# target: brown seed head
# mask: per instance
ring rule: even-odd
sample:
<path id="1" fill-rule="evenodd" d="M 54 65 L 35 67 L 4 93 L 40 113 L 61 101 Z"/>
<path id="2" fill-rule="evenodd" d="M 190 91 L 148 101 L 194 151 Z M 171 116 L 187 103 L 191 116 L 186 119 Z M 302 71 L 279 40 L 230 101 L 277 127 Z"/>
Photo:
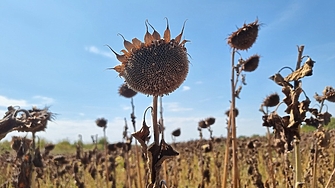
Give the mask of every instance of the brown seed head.
<path id="1" fill-rule="evenodd" d="M 203 128 L 208 128 L 209 127 L 204 120 L 201 120 L 200 122 L 199 120 L 198 127 Z"/>
<path id="2" fill-rule="evenodd" d="M 137 93 L 137 92 L 128 87 L 129 86 L 125 83 L 120 86 L 118 91 L 120 95 L 126 98 L 130 98 L 134 97 Z"/>
<path id="3" fill-rule="evenodd" d="M 181 132 L 180 128 L 177 129 L 172 132 L 172 135 L 176 137 L 180 136 Z"/>
<path id="4" fill-rule="evenodd" d="M 273 107 L 277 105 L 280 101 L 280 98 L 278 94 L 276 93 L 274 93 L 266 97 L 263 103 L 263 106 L 269 107 Z"/>
<path id="5" fill-rule="evenodd" d="M 256 54 L 250 57 L 246 60 L 244 61 L 242 66 L 242 70 L 248 72 L 253 72 L 258 67 L 259 63 L 260 56 Z"/>
<path id="6" fill-rule="evenodd" d="M 238 109 L 236 107 L 234 110 L 234 116 L 237 117 L 239 113 Z M 230 110 L 228 110 L 224 113 L 229 117 Z"/>
<path id="7" fill-rule="evenodd" d="M 205 123 L 206 123 L 208 127 L 214 124 L 215 122 L 215 118 L 211 117 L 205 119 Z"/>
<path id="8" fill-rule="evenodd" d="M 242 28 L 240 28 L 236 31 L 231 34 L 228 38 L 228 44 L 233 48 L 235 48 L 239 50 L 246 50 L 250 48 L 255 42 L 258 35 L 259 27 L 260 23 L 259 25 L 258 20 L 256 20 L 256 21 L 246 25 L 245 23 Z"/>
<path id="9" fill-rule="evenodd" d="M 162 40 L 155 29 L 152 35 L 147 31 L 144 38 L 144 43 L 135 38 L 132 40 L 133 44 L 128 41 L 127 42 L 126 50 L 122 50 L 123 55 L 120 55 L 113 51 L 116 55 L 117 59 L 123 64 L 113 67 L 125 80 L 130 88 L 138 92 L 149 95 L 160 96 L 171 93 L 179 87 L 184 81 L 188 73 L 189 63 L 185 46 L 186 40 L 180 41 L 183 31 L 174 39 L 170 39 L 169 29 L 168 25 Z"/>
<path id="10" fill-rule="evenodd" d="M 102 128 L 106 128 L 107 126 L 107 120 L 103 118 L 99 118 L 95 121 L 97 126 Z"/>

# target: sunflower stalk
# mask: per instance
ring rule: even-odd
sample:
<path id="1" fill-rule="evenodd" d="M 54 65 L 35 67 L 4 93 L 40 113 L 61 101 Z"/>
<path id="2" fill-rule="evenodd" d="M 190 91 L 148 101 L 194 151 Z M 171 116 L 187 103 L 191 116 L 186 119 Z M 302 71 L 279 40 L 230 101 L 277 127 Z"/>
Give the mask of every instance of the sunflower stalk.
<path id="1" fill-rule="evenodd" d="M 234 114 L 234 110 L 236 105 L 235 103 L 236 95 L 235 93 L 236 89 L 235 79 L 238 81 L 238 75 L 236 75 L 236 78 L 235 77 L 235 68 L 234 59 L 236 50 L 237 49 L 233 48 L 232 55 L 232 70 L 231 81 L 232 97 L 231 106 L 229 116 L 230 121 L 231 119 L 231 132 L 232 148 L 233 168 L 233 173 L 232 178 L 233 188 L 241 187 L 238 185 L 239 179 L 239 174 L 237 156 L 237 147 L 236 128 L 236 118 Z"/>
<path id="2" fill-rule="evenodd" d="M 143 183 L 141 171 L 140 164 L 140 154 L 136 138 L 135 141 L 135 149 L 136 161 L 137 171 L 139 183 L 139 188 L 143 188 Z M 134 131 L 135 132 L 136 132 L 136 128 L 135 113 L 135 106 L 133 101 L 133 97 L 131 97 L 131 105 L 132 109 L 131 118 Z"/>
<path id="3" fill-rule="evenodd" d="M 295 137 L 294 143 L 294 147 L 295 165 L 296 172 L 295 175 L 295 188 L 301 188 L 303 184 L 302 181 L 302 169 L 301 164 L 300 145 L 300 139 L 296 138 Z M 296 70 L 298 70 L 301 66 L 302 56 L 304 48 L 304 46 L 303 45 L 298 48 L 298 57 L 297 61 Z M 296 89 L 299 85 L 299 81 L 295 81 L 294 84 L 294 88 Z M 298 133 L 300 136 L 300 125 L 298 129 Z"/>

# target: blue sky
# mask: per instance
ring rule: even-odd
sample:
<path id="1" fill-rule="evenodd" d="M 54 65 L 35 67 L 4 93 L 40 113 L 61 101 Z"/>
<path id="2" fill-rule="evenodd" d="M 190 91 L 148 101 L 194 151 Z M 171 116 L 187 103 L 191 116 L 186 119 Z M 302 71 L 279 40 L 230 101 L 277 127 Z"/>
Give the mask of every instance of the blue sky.
<path id="1" fill-rule="evenodd" d="M 260 125 L 262 115 L 258 110 L 264 98 L 274 92 L 280 93 L 281 88 L 277 86 L 268 78 L 284 66 L 295 67 L 297 56 L 297 45 L 305 45 L 304 55 L 310 55 L 315 62 L 314 75 L 303 79 L 303 87 L 311 99 L 315 92 L 321 93 L 325 86 L 334 86 L 335 48 L 334 1 L 314 1 L 310 0 L 292 1 L 208 1 L 153 1 L 69 1 L 0 1 L 0 62 L 1 67 L 0 82 L 0 114 L 4 114 L 9 105 L 25 108 L 50 106 L 50 111 L 58 114 L 54 122 L 50 123 L 45 133 L 37 133 L 51 141 L 58 141 L 63 139 L 76 140 L 79 134 L 83 135 L 84 141 L 89 142 L 91 135 L 102 135 L 102 130 L 96 126 L 94 121 L 101 117 L 108 119 L 107 135 L 110 142 L 121 141 L 125 117 L 132 132 L 130 117 L 131 110 L 130 100 L 119 96 L 117 90 L 123 82 L 116 72 L 105 69 L 119 64 L 113 53 L 104 45 L 109 44 L 116 51 L 123 49 L 123 39 L 116 34 L 121 33 L 128 41 L 135 37 L 144 40 L 146 18 L 162 35 L 166 26 L 165 16 L 169 19 L 171 33 L 173 38 L 180 33 L 183 23 L 187 19 L 183 38 L 192 41 L 186 44 L 190 59 L 190 70 L 187 78 L 180 88 L 168 96 L 163 96 L 164 118 L 167 141 L 171 141 L 170 133 L 177 128 L 181 128 L 181 137 L 176 139 L 180 141 L 198 139 L 197 122 L 210 116 L 217 118 L 213 126 L 214 136 L 226 135 L 226 117 L 224 113 L 229 108 L 230 92 L 230 54 L 231 50 L 226 41 L 228 36 L 244 23 L 249 23 L 258 18 L 262 25 L 256 42 L 250 50 L 240 53 L 245 59 L 256 53 L 261 55 L 260 65 L 255 72 L 248 73 L 246 77 L 247 85 L 243 87 L 237 106 L 240 112 L 237 119 L 238 135 L 264 134 L 267 130 Z M 140 128 L 144 110 L 151 104 L 152 98 L 138 93 L 134 98 L 137 127 Z M 335 113 L 334 104 L 328 104 L 329 113 Z M 151 118 L 147 115 L 147 123 L 151 125 Z M 5 138 L 9 138 L 19 133 L 12 133 Z M 205 132 L 204 137 L 210 136 Z"/>

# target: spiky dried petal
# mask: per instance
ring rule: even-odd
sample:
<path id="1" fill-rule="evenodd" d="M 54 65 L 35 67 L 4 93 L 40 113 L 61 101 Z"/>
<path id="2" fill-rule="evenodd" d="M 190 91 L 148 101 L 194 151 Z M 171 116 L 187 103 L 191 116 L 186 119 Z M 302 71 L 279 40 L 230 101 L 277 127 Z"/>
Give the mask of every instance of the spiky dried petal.
<path id="1" fill-rule="evenodd" d="M 241 28 L 240 28 L 229 36 L 228 39 L 228 44 L 233 48 L 235 48 L 239 50 L 246 50 L 250 48 L 255 42 L 257 38 L 259 29 L 259 24 L 257 19 L 256 21 L 246 25 L 246 24 Z"/>

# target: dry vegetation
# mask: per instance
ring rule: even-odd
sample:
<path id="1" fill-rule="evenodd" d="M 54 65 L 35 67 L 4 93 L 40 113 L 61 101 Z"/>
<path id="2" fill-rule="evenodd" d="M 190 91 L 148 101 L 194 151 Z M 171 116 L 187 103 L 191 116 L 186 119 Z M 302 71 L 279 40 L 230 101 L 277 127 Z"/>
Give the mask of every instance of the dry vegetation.
<path id="1" fill-rule="evenodd" d="M 187 77 L 189 66 L 188 56 L 185 45 L 189 41 L 181 40 L 185 23 L 180 34 L 172 40 L 168 23 L 163 37 L 146 21 L 147 30 L 143 42 L 136 38 L 130 42 L 123 38 L 125 48 L 120 56 L 108 45 L 121 63 L 113 68 L 125 81 L 118 90 L 120 95 L 131 100 L 132 112 L 130 116 L 134 131 L 129 131 L 126 118 L 123 134 L 123 142 L 108 144 L 106 134 L 107 120 L 103 118 L 97 119 L 95 124 L 103 130 L 103 137 L 99 140 L 97 136 L 92 136 L 92 144 L 83 144 L 81 138 L 73 145 L 68 143 L 46 144 L 35 137 L 36 133 L 46 129 L 47 122 L 52 120 L 53 114 L 46 109 L 38 109 L 26 110 L 10 106 L 0 123 L 0 139 L 4 138 L 9 131 L 21 131 L 31 133 L 31 137 L 13 137 L 9 147 L 4 143 L 0 146 L 4 148 L 0 157 L 0 187 L 112 187 L 142 188 L 165 187 L 196 187 L 200 188 L 211 187 L 233 188 L 252 187 L 262 188 L 335 187 L 335 148 L 334 141 L 335 131 L 324 127 L 328 124 L 335 124 L 328 110 L 324 110 L 327 102 L 335 102 L 335 90 L 327 85 L 321 95 L 314 94 L 315 102 L 319 103 L 317 108 L 310 107 L 311 101 L 302 86 L 302 78 L 312 76 L 315 61 L 303 54 L 304 46 L 299 46 L 296 68 L 284 67 L 270 77 L 280 88 L 285 98 L 281 100 L 280 94 L 275 93 L 266 97 L 261 105 L 263 125 L 268 131 L 266 136 L 236 138 L 236 120 L 238 113 L 236 102 L 242 89 L 246 84 L 246 73 L 256 71 L 260 61 L 260 56 L 256 54 L 244 59 L 241 52 L 250 49 L 257 39 L 260 24 L 257 20 L 249 24 L 245 24 L 228 38 L 228 43 L 232 49 L 231 95 L 230 108 L 227 112 L 227 138 L 214 138 L 211 127 L 215 122 L 215 117 L 208 117 L 195 125 L 199 132 L 199 140 L 181 143 L 175 142 L 182 133 L 181 128 L 172 132 L 173 143 L 166 143 L 164 136 L 163 106 L 162 97 L 171 93 L 179 87 Z M 138 92 L 152 97 L 154 103 L 144 111 L 140 129 L 136 129 L 133 98 Z M 311 125 L 315 130 L 305 133 L 300 131 L 303 124 Z M 281 71 L 286 68 L 292 71 L 286 76 L 282 76 Z M 278 112 L 279 105 L 287 105 L 284 112 Z M 209 131 L 210 137 L 204 139 L 202 131 Z M 150 112 L 152 122 L 145 120 Z M 152 35 L 148 31 L 148 24 L 153 30 Z M 235 54 L 241 56 L 235 63 Z M 158 107 L 158 98 L 160 103 L 160 111 Z M 149 142 L 152 136 L 153 142 Z M 306 57 L 305 63 L 301 64 Z"/>

